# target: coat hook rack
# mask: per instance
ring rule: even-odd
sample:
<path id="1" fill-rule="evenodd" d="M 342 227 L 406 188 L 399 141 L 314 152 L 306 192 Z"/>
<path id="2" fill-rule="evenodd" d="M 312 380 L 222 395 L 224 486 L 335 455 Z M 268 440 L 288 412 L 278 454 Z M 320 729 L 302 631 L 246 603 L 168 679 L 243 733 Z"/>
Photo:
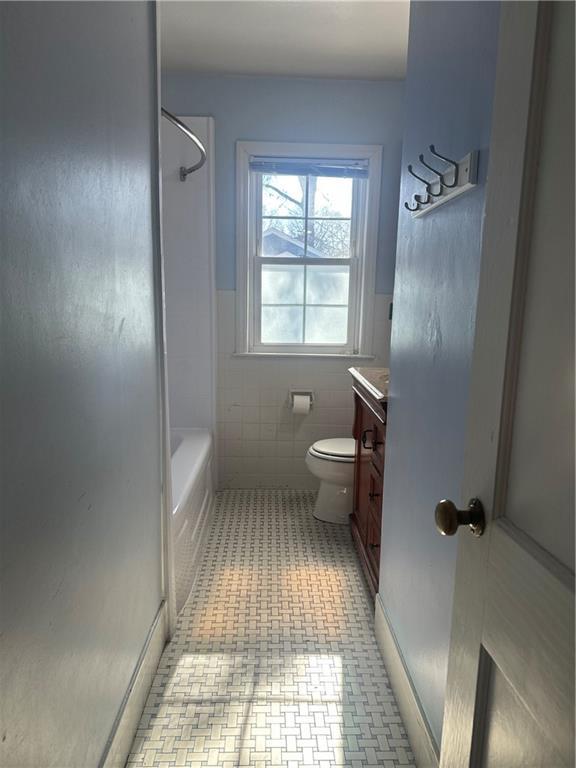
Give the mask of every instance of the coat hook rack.
<path id="1" fill-rule="evenodd" d="M 438 163 L 432 164 L 426 161 L 424 154 L 419 154 L 419 161 L 424 168 L 436 177 L 429 180 L 415 171 L 412 164 L 408 164 L 408 173 L 424 186 L 424 195 L 417 192 L 413 195 L 411 203 L 404 202 L 405 209 L 411 212 L 413 218 L 420 217 L 477 185 L 478 151 L 472 151 L 459 161 L 452 160 L 436 151 L 435 147 L 432 143 L 429 147 L 429 154 L 449 167 L 444 170 L 439 170 L 435 167 Z"/>

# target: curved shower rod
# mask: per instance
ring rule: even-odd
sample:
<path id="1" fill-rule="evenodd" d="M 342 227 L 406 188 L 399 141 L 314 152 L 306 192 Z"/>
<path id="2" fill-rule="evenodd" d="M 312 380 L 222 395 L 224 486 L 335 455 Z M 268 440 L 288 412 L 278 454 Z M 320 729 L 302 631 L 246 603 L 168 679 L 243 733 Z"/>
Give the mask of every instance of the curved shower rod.
<path id="1" fill-rule="evenodd" d="M 186 181 L 187 174 L 190 174 L 199 169 L 205 164 L 207 157 L 206 149 L 202 143 L 190 129 L 181 121 L 175 116 L 162 107 L 161 108 L 161 114 L 187 136 L 197 147 L 201 155 L 200 160 L 195 164 L 187 168 L 183 166 L 180 169 L 180 181 Z"/>

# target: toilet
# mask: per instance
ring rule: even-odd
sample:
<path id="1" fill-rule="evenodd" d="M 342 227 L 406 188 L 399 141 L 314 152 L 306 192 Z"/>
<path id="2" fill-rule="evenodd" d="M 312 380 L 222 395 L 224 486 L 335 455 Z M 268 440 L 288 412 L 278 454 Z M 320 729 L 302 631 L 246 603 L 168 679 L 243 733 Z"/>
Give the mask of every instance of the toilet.
<path id="1" fill-rule="evenodd" d="M 331 438 L 317 441 L 309 448 L 306 457 L 306 463 L 308 468 L 321 482 L 313 514 L 317 519 L 327 522 L 338 524 L 347 524 L 349 516 L 352 512 L 352 505 L 356 443 L 353 438 Z"/>

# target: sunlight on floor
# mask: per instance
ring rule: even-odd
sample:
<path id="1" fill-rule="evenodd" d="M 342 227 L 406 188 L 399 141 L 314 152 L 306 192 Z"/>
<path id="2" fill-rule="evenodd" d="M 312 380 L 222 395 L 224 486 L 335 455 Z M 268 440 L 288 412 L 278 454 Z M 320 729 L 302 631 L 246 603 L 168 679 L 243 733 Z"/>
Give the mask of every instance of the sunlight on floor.
<path id="1" fill-rule="evenodd" d="M 218 766 L 225 768 L 269 766 L 331 768 L 382 766 L 389 768 L 415 764 L 374 638 L 371 606 L 347 528 L 320 523 L 311 516 L 314 496 L 309 492 L 228 491 L 220 494 L 210 539 L 205 551 L 199 583 L 180 616 L 175 636 L 164 652 L 128 761 L 129 766 Z"/>

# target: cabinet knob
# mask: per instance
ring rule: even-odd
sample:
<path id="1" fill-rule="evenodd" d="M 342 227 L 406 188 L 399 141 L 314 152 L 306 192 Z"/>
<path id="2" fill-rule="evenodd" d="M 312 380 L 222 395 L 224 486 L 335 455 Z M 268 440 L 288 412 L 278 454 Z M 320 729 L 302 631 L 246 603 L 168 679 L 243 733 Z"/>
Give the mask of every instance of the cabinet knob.
<path id="1" fill-rule="evenodd" d="M 374 500 L 376 498 L 380 497 L 381 494 L 380 493 L 376 493 L 370 492 L 369 494 L 369 498 L 370 500 Z"/>
<path id="2" fill-rule="evenodd" d="M 482 504 L 477 498 L 473 498 L 469 501 L 467 509 L 463 510 L 458 510 L 456 506 L 451 500 L 447 499 L 442 500 L 436 505 L 435 512 L 435 517 L 436 527 L 441 535 L 450 536 L 454 535 L 457 531 L 458 527 L 462 525 L 468 525 L 474 536 L 481 536 L 485 528 L 485 517 Z"/>

